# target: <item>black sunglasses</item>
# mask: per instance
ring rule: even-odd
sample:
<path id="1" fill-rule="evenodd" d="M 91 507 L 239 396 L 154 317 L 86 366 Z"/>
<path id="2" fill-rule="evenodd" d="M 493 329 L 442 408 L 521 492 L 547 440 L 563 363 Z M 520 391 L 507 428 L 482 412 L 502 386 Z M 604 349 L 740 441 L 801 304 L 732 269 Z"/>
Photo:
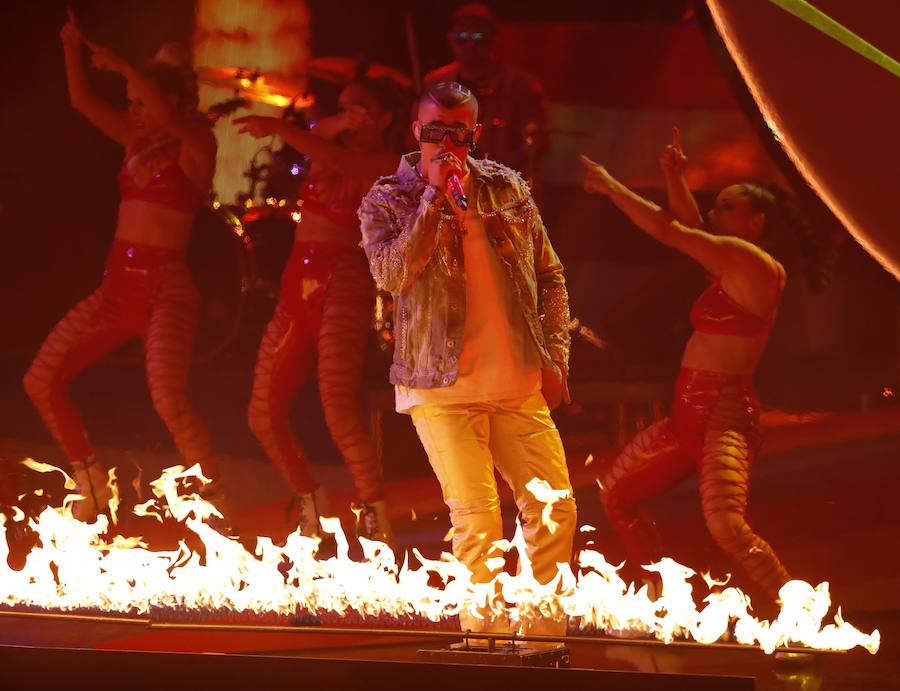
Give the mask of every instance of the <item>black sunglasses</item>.
<path id="1" fill-rule="evenodd" d="M 451 32 L 450 36 L 453 41 L 457 43 L 461 43 L 469 41 L 476 42 L 480 42 L 488 38 L 488 34 L 484 32 L 456 31 L 458 32 Z"/>
<path id="2" fill-rule="evenodd" d="M 473 147 L 475 142 L 475 136 L 476 128 L 454 127 L 432 124 L 422 124 L 420 128 L 419 138 L 420 142 L 438 144 L 442 143 L 445 137 L 449 136 L 452 143 L 457 146 L 466 146 Z"/>

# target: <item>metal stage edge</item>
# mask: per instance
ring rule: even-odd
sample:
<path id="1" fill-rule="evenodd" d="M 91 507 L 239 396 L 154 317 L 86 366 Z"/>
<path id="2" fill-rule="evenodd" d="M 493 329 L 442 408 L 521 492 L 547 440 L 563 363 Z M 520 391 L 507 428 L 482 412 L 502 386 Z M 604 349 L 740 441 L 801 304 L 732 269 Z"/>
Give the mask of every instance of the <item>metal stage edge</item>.
<path id="1" fill-rule="evenodd" d="M 0 689 L 87 689 L 91 691 L 196 690 L 214 689 L 218 690 L 255 688 L 349 690 L 443 691 L 484 688 L 525 690 L 542 689 L 641 691 L 752 691 L 755 680 L 747 677 L 544 668 L 466 664 L 378 661 L 359 659 L 327 659 L 235 654 L 213 654 L 144 652 L 0 645 Z"/>

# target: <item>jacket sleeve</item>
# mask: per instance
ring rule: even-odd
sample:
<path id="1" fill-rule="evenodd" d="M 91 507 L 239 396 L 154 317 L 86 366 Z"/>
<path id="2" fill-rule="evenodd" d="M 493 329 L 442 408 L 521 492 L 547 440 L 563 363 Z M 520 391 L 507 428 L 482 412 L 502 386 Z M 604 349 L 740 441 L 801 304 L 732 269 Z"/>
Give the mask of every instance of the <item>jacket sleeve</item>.
<path id="1" fill-rule="evenodd" d="M 361 224 L 362 246 L 366 253 L 372 274 L 379 289 L 398 294 L 405 292 L 421 274 L 435 253 L 441 221 L 441 205 L 443 198 L 434 188 L 426 188 L 416 210 L 402 223 L 395 210 L 397 193 L 390 184 L 377 183 L 363 199 L 358 214 Z"/>
<path id="2" fill-rule="evenodd" d="M 570 319 L 568 295 L 566 287 L 563 266 L 551 243 L 539 212 L 523 182 L 524 192 L 534 210 L 531 216 L 530 228 L 534 246 L 534 258 L 537 287 L 538 310 L 546 346 L 554 362 L 560 363 L 568 370 L 569 354 L 571 338 L 569 329 Z"/>

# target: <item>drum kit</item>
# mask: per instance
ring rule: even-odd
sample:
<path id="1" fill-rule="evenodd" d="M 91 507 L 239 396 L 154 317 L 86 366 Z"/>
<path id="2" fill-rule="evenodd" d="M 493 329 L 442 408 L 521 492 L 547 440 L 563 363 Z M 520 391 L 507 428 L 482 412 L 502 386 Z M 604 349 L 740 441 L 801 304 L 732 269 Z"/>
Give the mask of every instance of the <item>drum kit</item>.
<path id="1" fill-rule="evenodd" d="M 198 214 L 191 245 L 190 259 L 193 275 L 204 300 L 195 358 L 200 361 L 220 360 L 255 352 L 263 327 L 270 317 L 278 297 L 280 276 L 291 250 L 294 227 L 300 216 L 299 190 L 312 162 L 302 153 L 286 146 L 278 150 L 268 149 L 264 162 L 250 161 L 244 175 L 248 181 L 248 190 L 230 203 L 223 203 L 212 197 L 209 207 Z M 210 105 L 205 114 L 212 122 L 258 102 L 283 108 L 282 117 L 301 127 L 308 127 L 306 113 L 316 102 L 316 98 L 297 82 L 257 70 L 226 67 L 197 67 L 198 82 L 231 91 L 229 98 Z M 351 82 L 361 72 L 359 61 L 341 57 L 325 57 L 311 60 L 307 65 L 307 76 L 334 90 Z M 390 294 L 378 293 L 374 307 L 372 323 L 374 347 L 379 354 L 389 357 L 393 351 L 392 302 Z M 363 73 L 371 77 L 387 77 L 404 86 L 411 86 L 411 80 L 401 72 L 382 65 L 367 64 Z"/>

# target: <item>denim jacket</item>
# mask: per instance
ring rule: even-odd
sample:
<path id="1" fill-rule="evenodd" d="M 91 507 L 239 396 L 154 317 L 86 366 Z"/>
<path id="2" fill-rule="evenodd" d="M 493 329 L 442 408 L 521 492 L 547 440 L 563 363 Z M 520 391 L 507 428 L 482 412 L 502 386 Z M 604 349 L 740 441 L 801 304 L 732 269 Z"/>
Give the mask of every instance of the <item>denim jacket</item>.
<path id="1" fill-rule="evenodd" d="M 395 175 L 379 178 L 364 198 L 359 209 L 364 247 L 376 285 L 394 296 L 395 344 L 390 383 L 415 388 L 448 387 L 457 381 L 466 315 L 465 269 L 459 219 L 443 205 L 443 198 L 415 169 L 421 153 L 405 154 Z M 487 237 L 500 259 L 539 352 L 543 368 L 561 374 L 557 363 L 567 368 L 570 342 L 568 299 L 561 262 L 552 247 L 537 208 L 525 182 L 516 172 L 496 162 L 467 158 L 473 181 L 471 202 L 482 216 Z"/>

